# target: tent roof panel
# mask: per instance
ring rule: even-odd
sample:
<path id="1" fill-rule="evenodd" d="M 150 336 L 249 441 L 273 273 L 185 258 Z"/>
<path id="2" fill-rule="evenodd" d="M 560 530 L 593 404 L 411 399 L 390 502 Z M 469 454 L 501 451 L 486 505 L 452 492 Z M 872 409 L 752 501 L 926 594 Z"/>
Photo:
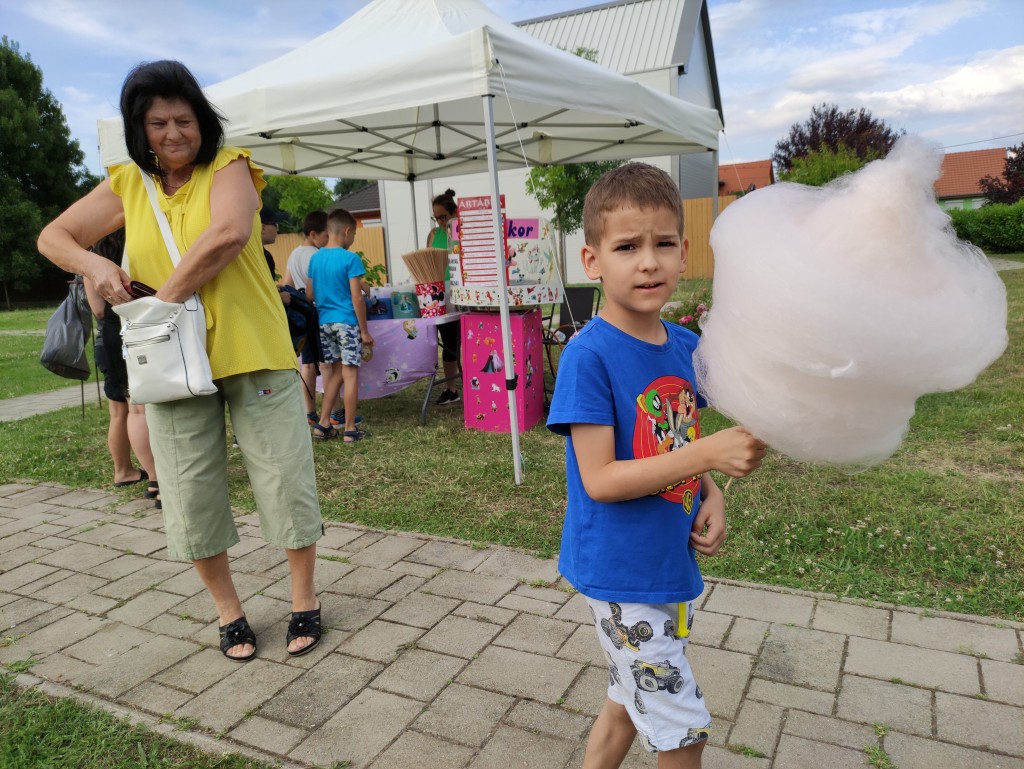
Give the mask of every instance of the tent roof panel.
<path id="1" fill-rule="evenodd" d="M 227 142 L 252 149 L 255 160 L 272 172 L 387 179 L 430 178 L 487 169 L 482 97 L 493 96 L 499 163 L 502 167 L 695 152 L 717 147 L 720 124 L 718 113 L 657 92 L 605 68 L 543 44 L 473 0 L 376 0 L 338 27 L 279 58 L 205 89 L 212 102 L 227 116 Z M 127 160 L 119 119 L 100 123 L 101 152 L 106 166 Z"/>

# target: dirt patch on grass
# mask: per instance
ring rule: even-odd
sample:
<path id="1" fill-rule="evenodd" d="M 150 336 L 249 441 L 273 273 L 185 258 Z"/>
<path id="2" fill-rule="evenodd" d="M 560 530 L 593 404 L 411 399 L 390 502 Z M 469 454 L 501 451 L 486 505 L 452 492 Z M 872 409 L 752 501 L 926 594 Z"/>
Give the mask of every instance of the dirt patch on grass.
<path id="1" fill-rule="evenodd" d="M 1013 491 L 1024 487 L 1024 468 L 1010 464 L 1005 465 L 967 461 L 952 456 L 925 451 L 917 451 L 911 454 L 905 454 L 892 462 L 903 469 L 922 471 L 937 477 L 945 477 L 953 475 L 1011 484 Z M 1008 449 L 1005 454 L 1009 464 L 1015 461 Z M 995 457 L 1005 452 L 993 451 Z"/>

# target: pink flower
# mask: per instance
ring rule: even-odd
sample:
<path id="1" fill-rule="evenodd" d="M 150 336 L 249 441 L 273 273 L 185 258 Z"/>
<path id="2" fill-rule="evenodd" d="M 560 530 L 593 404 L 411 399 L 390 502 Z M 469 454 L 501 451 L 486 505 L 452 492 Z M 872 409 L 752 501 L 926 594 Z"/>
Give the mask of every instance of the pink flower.
<path id="1" fill-rule="evenodd" d="M 695 318 L 691 315 L 687 315 L 679 318 L 679 324 L 682 325 L 692 322 Z"/>

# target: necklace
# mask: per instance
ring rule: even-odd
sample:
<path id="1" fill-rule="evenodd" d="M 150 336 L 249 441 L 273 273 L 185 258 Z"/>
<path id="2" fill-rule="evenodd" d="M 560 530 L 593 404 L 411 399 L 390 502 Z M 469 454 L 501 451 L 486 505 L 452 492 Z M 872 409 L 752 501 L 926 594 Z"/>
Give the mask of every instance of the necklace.
<path id="1" fill-rule="evenodd" d="M 164 186 L 169 189 L 175 191 L 181 188 L 191 180 L 194 171 L 194 167 L 189 173 L 187 177 L 181 182 L 177 184 L 171 184 L 166 178 L 162 179 Z"/>

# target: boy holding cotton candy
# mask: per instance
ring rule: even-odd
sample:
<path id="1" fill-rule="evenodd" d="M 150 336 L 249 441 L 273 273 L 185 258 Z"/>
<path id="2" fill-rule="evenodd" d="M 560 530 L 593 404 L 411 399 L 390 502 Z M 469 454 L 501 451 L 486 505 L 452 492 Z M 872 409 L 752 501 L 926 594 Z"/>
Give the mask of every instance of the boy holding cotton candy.
<path id="1" fill-rule="evenodd" d="M 726 538 L 724 496 L 706 471 L 715 470 L 740 478 L 760 466 L 766 445 L 740 426 L 701 438 L 697 407 L 704 404 L 695 387 L 692 357 L 699 338 L 687 329 L 661 321 L 660 310 L 673 293 L 687 260 L 680 195 L 671 177 L 653 166 L 633 162 L 604 174 L 589 191 L 584 206 L 582 264 L 589 278 L 601 281 L 607 299 L 598 316 L 575 335 L 562 354 L 547 427 L 567 437 L 566 464 L 568 499 L 558 571 L 588 600 L 610 669 L 608 696 L 590 734 L 583 768 L 618 767 L 638 732 L 647 750 L 658 753 L 658 767 L 698 767 L 712 721 L 684 654 L 693 616 L 692 602 L 704 589 L 695 554 L 714 555 Z"/>

